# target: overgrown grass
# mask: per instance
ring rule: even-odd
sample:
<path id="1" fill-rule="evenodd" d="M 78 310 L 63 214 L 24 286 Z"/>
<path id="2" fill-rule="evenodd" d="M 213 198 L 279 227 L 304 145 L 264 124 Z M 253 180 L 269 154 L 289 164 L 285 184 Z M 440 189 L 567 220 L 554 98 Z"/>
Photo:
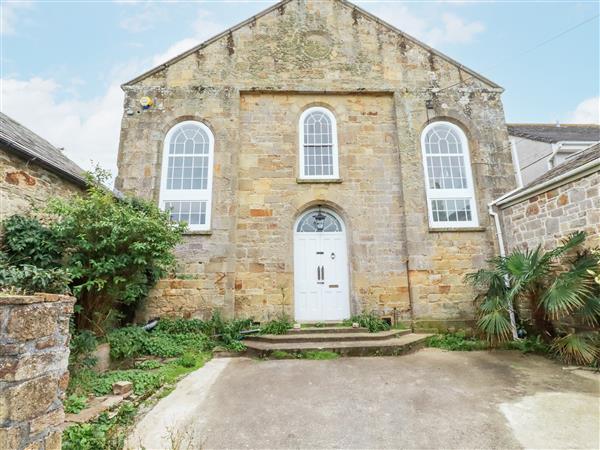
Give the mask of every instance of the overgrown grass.
<path id="1" fill-rule="evenodd" d="M 62 450 L 119 450 L 123 448 L 125 441 L 126 433 L 122 432 L 133 423 L 137 408 L 131 403 L 125 403 L 114 417 L 110 418 L 107 413 L 103 413 L 95 421 L 88 423 L 74 425 L 67 428 L 63 431 L 63 435 Z"/>
<path id="2" fill-rule="evenodd" d="M 427 346 L 454 351 L 465 351 L 482 350 L 490 348 L 489 342 L 472 337 L 468 337 L 463 333 L 449 333 L 447 334 L 440 334 L 432 336 L 427 339 Z"/>
<path id="3" fill-rule="evenodd" d="M 336 359 L 340 357 L 340 355 L 334 352 L 328 351 L 306 351 L 308 352 L 303 352 L 303 359 L 316 360 L 325 360 Z"/>
<path id="4" fill-rule="evenodd" d="M 523 353 L 529 353 L 546 354 L 550 353 L 550 347 L 542 341 L 539 337 L 533 338 L 522 339 L 518 341 L 511 341 L 494 344 L 489 341 L 479 339 L 475 337 L 468 336 L 464 333 L 458 332 L 456 333 L 439 334 L 429 337 L 427 341 L 427 346 L 453 351 L 471 351 L 492 349 L 509 350 L 517 350 Z"/>
<path id="5" fill-rule="evenodd" d="M 336 359 L 340 357 L 340 355 L 334 352 L 326 351 L 309 351 L 297 352 L 293 353 L 280 350 L 276 350 L 271 353 L 269 359 L 297 359 L 320 360 L 325 360 Z"/>
<path id="6" fill-rule="evenodd" d="M 292 320 L 289 316 L 285 315 L 281 315 L 281 316 L 264 324 L 265 325 L 261 324 L 260 331 L 261 334 L 270 334 L 279 335 L 286 334 L 293 326 Z"/>
<path id="7" fill-rule="evenodd" d="M 137 368 L 126 370 L 117 370 L 99 374 L 88 368 L 84 368 L 72 374 L 68 390 L 69 394 L 73 395 L 84 396 L 91 393 L 97 396 L 107 395 L 111 392 L 113 383 L 120 381 L 128 381 L 132 382 L 135 395 L 145 396 L 155 391 L 162 386 L 174 382 L 183 375 L 199 368 L 211 357 L 211 352 L 201 352 L 199 353 L 187 353 L 184 357 L 158 366 L 153 369 L 148 365 L 142 365 L 143 368 Z"/>
<path id="8" fill-rule="evenodd" d="M 376 332 L 385 331 L 391 329 L 390 324 L 383 320 L 373 312 L 368 313 L 364 312 L 348 319 L 343 321 L 344 326 L 352 326 L 353 323 L 358 323 L 360 327 L 367 328 L 371 333 Z"/>
<path id="9" fill-rule="evenodd" d="M 71 394 L 73 395 L 68 396 L 64 402 L 64 409 L 66 413 L 75 414 L 79 413 L 80 411 L 84 409 L 87 403 L 87 397 L 82 395 Z"/>

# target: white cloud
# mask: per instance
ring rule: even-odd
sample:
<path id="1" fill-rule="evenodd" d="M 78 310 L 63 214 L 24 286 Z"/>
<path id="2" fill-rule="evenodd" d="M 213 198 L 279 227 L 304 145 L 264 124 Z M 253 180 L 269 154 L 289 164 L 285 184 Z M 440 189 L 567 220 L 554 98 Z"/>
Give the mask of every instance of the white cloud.
<path id="1" fill-rule="evenodd" d="M 204 10 L 200 10 L 193 24 L 193 31 L 192 35 L 177 42 L 171 45 L 166 51 L 156 55 L 152 59 L 152 65 L 153 67 L 165 62 L 174 57 L 194 47 L 208 39 L 225 30 L 226 26 L 213 20 L 210 13 Z"/>
<path id="2" fill-rule="evenodd" d="M 24 80 L 13 77 L 0 79 L 0 110 L 21 123 L 57 147 L 64 147 L 66 155 L 85 169 L 91 169 L 96 162 L 116 176 L 118 170 L 116 166 L 121 120 L 123 112 L 123 94 L 120 84 L 169 59 L 187 50 L 223 30 L 224 27 L 211 19 L 208 13 L 201 10 L 193 24 L 191 36 L 174 43 L 165 51 L 147 58 L 133 60 L 116 65 L 107 72 L 108 87 L 104 93 L 98 97 L 84 100 L 77 100 L 77 92 L 81 80 L 75 78 L 70 82 L 58 82 L 52 79 L 34 78 Z"/>
<path id="3" fill-rule="evenodd" d="M 20 13 L 24 10 L 29 9 L 32 5 L 30 1 L 23 1 L 19 2 L 10 2 L 12 3 L 4 2 L 0 3 L 0 35 L 14 34 L 16 32 L 17 28 L 16 22 L 18 21 Z"/>
<path id="4" fill-rule="evenodd" d="M 567 121 L 569 123 L 591 123 L 600 124 L 600 97 L 593 97 L 584 100 L 580 102 L 574 111 L 570 115 Z"/>
<path id="5" fill-rule="evenodd" d="M 201 40 L 193 38 L 186 38 L 177 42 L 170 46 L 167 50 L 152 57 L 152 62 L 151 66 L 153 67 L 163 63 L 180 54 L 192 48 L 201 43 Z"/>
<path id="6" fill-rule="evenodd" d="M 145 7 L 140 11 L 123 19 L 119 22 L 119 26 L 129 32 L 133 33 L 137 33 L 149 30 L 155 26 L 155 20 L 159 14 L 158 8 L 150 7 Z"/>
<path id="7" fill-rule="evenodd" d="M 116 175 L 116 160 L 122 111 L 123 93 L 117 83 L 109 87 L 103 96 L 85 101 L 71 100 L 58 100 L 59 92 L 66 88 L 52 79 L 33 78 L 28 80 L 2 79 L 0 94 L 2 101 L 0 109 L 5 113 L 58 147 L 64 147 L 66 155 L 85 169 L 90 169 L 96 162 Z"/>
<path id="8" fill-rule="evenodd" d="M 478 21 L 468 21 L 453 13 L 429 14 L 426 19 L 424 15 L 415 15 L 406 5 L 395 5 L 392 6 L 369 8 L 369 4 L 365 5 L 372 13 L 410 35 L 413 36 L 429 45 L 434 47 L 441 44 L 462 44 L 472 42 L 476 35 L 486 30 L 484 24 Z"/>

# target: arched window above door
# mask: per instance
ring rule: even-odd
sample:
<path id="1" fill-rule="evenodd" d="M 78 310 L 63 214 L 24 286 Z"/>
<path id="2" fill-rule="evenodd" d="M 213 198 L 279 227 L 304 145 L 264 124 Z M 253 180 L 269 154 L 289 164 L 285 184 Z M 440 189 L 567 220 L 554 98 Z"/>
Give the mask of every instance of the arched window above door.
<path id="1" fill-rule="evenodd" d="M 337 128 L 335 116 L 328 109 L 321 107 L 313 107 L 308 109 L 301 115 L 299 124 L 300 146 L 299 164 L 300 168 L 300 178 L 307 179 L 334 179 L 339 178 L 337 134 Z"/>
<path id="2" fill-rule="evenodd" d="M 334 215 L 326 211 L 316 210 L 318 211 L 311 211 L 307 213 L 300 219 L 296 228 L 296 232 L 342 232 L 343 230 L 341 223 Z"/>

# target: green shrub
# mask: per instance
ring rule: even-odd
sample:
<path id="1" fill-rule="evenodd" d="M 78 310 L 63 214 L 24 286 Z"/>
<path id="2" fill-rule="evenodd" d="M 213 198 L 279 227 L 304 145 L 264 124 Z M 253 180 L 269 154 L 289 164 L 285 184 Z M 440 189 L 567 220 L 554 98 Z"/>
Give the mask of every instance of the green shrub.
<path id="1" fill-rule="evenodd" d="M 198 333 L 209 334 L 209 332 L 207 324 L 201 320 L 197 319 L 183 319 L 161 318 L 154 330 L 157 331 L 173 334 Z"/>
<path id="2" fill-rule="evenodd" d="M 196 364 L 196 355 L 192 353 L 188 352 L 186 352 L 177 360 L 177 364 L 183 367 L 188 367 L 186 368 L 194 367 Z"/>
<path id="3" fill-rule="evenodd" d="M 67 292 L 67 284 L 77 298 L 80 307 L 76 313 L 77 329 L 92 329 L 98 335 L 103 335 L 122 317 L 130 313 L 153 285 L 171 269 L 174 262 L 172 250 L 180 240 L 185 225 L 171 222 L 169 213 L 161 210 L 154 203 L 130 198 L 118 198 L 102 186 L 108 174 L 97 168 L 94 180 L 91 176 L 86 195 L 51 200 L 47 209 L 54 220 L 48 227 L 35 219 L 18 216 L 5 221 L 2 248 L 3 269 L 0 273 L 0 286 L 19 287 L 28 292 L 37 291 Z"/>
<path id="4" fill-rule="evenodd" d="M 130 403 L 124 403 L 114 417 L 110 418 L 107 413 L 103 413 L 94 421 L 89 423 L 74 425 L 65 429 L 62 436 L 63 440 L 62 445 L 62 450 L 120 450 L 124 447 L 126 434 L 124 430 L 133 423 L 136 411 L 135 406 Z"/>
<path id="5" fill-rule="evenodd" d="M 118 381 L 128 381 L 132 382 L 135 395 L 143 395 L 156 390 L 164 383 L 163 374 L 158 372 L 136 369 L 129 370 L 120 370 L 108 372 L 97 376 L 91 383 L 91 389 L 95 396 L 108 395 L 112 390 L 112 385 Z"/>
<path id="6" fill-rule="evenodd" d="M 351 317 L 351 318 L 344 321 L 344 325 L 350 326 L 354 323 L 358 323 L 360 327 L 366 328 L 371 332 L 377 332 L 389 330 L 391 328 L 389 324 L 378 316 L 373 312 L 368 313 L 364 312 L 363 313 Z"/>
<path id="7" fill-rule="evenodd" d="M 159 278 L 164 276 L 174 263 L 173 248 L 181 240 L 181 233 L 185 227 L 171 222 L 169 213 L 161 210 L 153 203 L 131 198 L 118 198 L 101 184 L 108 175 L 98 169 L 95 175 L 96 179 L 90 182 L 86 195 L 67 199 L 55 199 L 50 203 L 49 212 L 58 218 L 51 226 L 52 231 L 65 248 L 64 263 L 73 276 L 72 288 L 82 309 L 77 318 L 78 328 L 91 328 L 98 334 L 104 334 L 106 328 L 101 321 L 113 310 L 127 312 L 127 307 L 134 308 Z"/>
<path id="8" fill-rule="evenodd" d="M 572 364 L 599 365 L 600 347 L 598 340 L 590 337 L 598 334 L 591 335 L 586 332 L 573 332 L 572 325 L 596 329 L 600 323 L 600 285 L 594 281 L 600 270 L 600 252 L 583 248 L 586 236 L 584 232 L 576 232 L 567 237 L 560 245 L 546 251 L 540 246 L 532 250 L 515 249 L 509 255 L 494 258 L 489 261 L 490 267 L 467 275 L 466 280 L 477 288 L 482 288 L 486 292 L 477 298 L 480 316 L 478 327 L 493 341 L 516 340 L 516 329 L 511 324 L 511 313 L 520 302 L 528 304 L 532 316 L 521 318 L 522 322 L 529 323 L 534 331 L 561 361 Z"/>
<path id="9" fill-rule="evenodd" d="M 261 334 L 267 334 L 282 335 L 288 333 L 286 332 L 294 326 L 289 316 L 281 314 L 277 319 L 270 321 L 263 325 L 261 324 L 260 330 Z"/>
<path id="10" fill-rule="evenodd" d="M 532 338 L 523 339 L 516 341 L 510 341 L 503 343 L 503 347 L 507 349 L 515 350 L 519 350 L 523 353 L 535 353 L 546 354 L 550 352 L 550 347 L 548 344 L 544 343 L 540 336 L 536 336 Z"/>
<path id="11" fill-rule="evenodd" d="M 0 266 L 0 290 L 11 291 L 20 294 L 32 294 L 38 292 L 42 292 L 62 294 L 66 294 L 70 293 L 69 283 L 71 282 L 72 277 L 65 269 L 59 268 L 41 268 L 28 264 L 18 266 Z"/>
<path id="12" fill-rule="evenodd" d="M 171 334 L 162 330 L 147 331 L 140 327 L 133 326 L 118 329 L 111 332 L 106 336 L 111 348 L 110 350 L 111 358 L 118 360 L 126 359 L 145 355 L 162 357 L 164 358 L 180 356 L 188 350 L 193 350 L 198 352 L 210 349 L 212 346 L 212 342 L 206 335 L 199 333 L 191 333 Z"/>
<path id="13" fill-rule="evenodd" d="M 107 339 L 110 345 L 110 355 L 112 359 L 119 360 L 139 356 L 143 354 L 144 347 L 144 343 L 147 338 L 147 331 L 140 327 L 134 326 L 130 327 L 125 327 L 114 330 L 107 335 Z"/>
<path id="14" fill-rule="evenodd" d="M 5 263 L 10 266 L 16 266 L 31 265 L 43 269 L 50 269 L 60 267 L 61 260 L 63 253 L 63 246 L 51 228 L 45 227 L 37 218 L 18 215 L 14 215 L 3 221 L 3 237 L 1 246 L 1 250 L 5 256 Z"/>
<path id="15" fill-rule="evenodd" d="M 155 360 L 143 360 L 145 361 L 140 361 L 134 364 L 136 369 L 147 370 L 151 370 L 159 368 L 163 366 L 163 365 L 164 364 L 159 361 Z"/>
<path id="16" fill-rule="evenodd" d="M 64 408 L 66 413 L 76 414 L 80 412 L 80 411 L 84 409 L 87 403 L 87 397 L 80 395 L 72 394 L 66 398 L 64 404 Z"/>

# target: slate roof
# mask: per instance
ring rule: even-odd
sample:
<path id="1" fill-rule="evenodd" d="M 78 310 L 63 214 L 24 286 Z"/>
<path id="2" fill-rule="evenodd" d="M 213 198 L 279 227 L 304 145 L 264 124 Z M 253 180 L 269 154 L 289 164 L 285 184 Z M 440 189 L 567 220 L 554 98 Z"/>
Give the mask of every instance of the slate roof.
<path id="1" fill-rule="evenodd" d="M 36 164 L 44 167 L 60 176 L 80 185 L 85 186 L 86 184 L 85 171 L 72 161 L 60 150 L 41 137 L 3 113 L 0 112 L 0 143 L 9 150 L 18 155 Z"/>
<path id="2" fill-rule="evenodd" d="M 268 14 L 273 11 L 279 10 L 293 0 L 282 0 L 244 21 L 227 29 L 190 49 L 147 71 L 138 76 L 133 79 L 122 84 L 121 87 L 133 85 L 154 74 L 161 71 L 188 56 L 200 50 L 235 31 L 253 23 L 258 19 Z M 494 88 L 499 89 L 503 89 L 502 87 L 475 71 L 465 66 L 441 52 L 429 46 L 423 42 L 400 30 L 394 26 L 347 0 L 335 0 L 346 7 L 351 9 L 356 13 L 368 18 L 409 40 L 450 63 L 467 73 L 472 77 L 480 80 Z"/>
<path id="3" fill-rule="evenodd" d="M 560 176 L 594 161 L 597 163 L 597 168 L 600 172 L 600 143 L 599 143 L 577 153 L 567 160 L 551 169 L 536 179 L 524 186 L 507 197 L 498 202 L 499 205 L 508 203 L 520 196 L 523 192 L 539 186 Z M 533 192 L 531 195 L 535 195 Z"/>
<path id="4" fill-rule="evenodd" d="M 555 124 L 507 124 L 508 131 L 509 135 L 547 143 L 555 143 L 563 141 L 589 141 L 600 142 L 600 125 L 588 124 L 566 124 L 558 126 Z"/>

